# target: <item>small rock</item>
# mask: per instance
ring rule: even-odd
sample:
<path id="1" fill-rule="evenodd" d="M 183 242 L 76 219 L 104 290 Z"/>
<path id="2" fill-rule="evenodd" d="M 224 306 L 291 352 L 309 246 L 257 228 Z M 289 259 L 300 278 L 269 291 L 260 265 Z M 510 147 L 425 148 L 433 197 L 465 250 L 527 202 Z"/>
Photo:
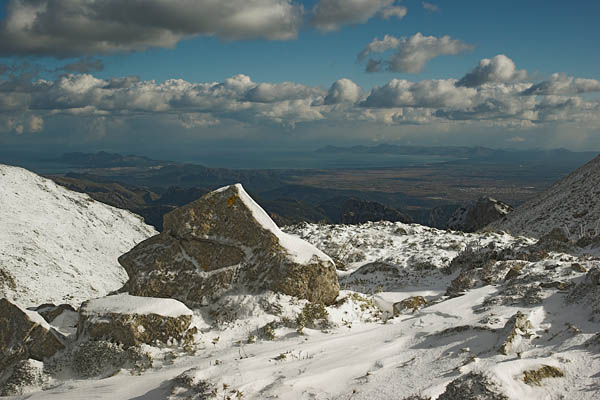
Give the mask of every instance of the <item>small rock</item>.
<path id="1" fill-rule="evenodd" d="M 543 379 L 559 377 L 564 377 L 564 372 L 556 367 L 548 365 L 544 365 L 537 369 L 528 370 L 524 371 L 523 382 L 529 385 L 541 386 L 541 382 Z"/>
<path id="2" fill-rule="evenodd" d="M 187 344 L 192 342 L 194 334 L 198 333 L 195 327 L 190 328 L 193 314 L 185 305 L 175 299 L 162 299 L 131 296 L 126 294 L 121 294 L 87 301 L 83 303 L 80 309 L 80 317 L 77 334 L 78 339 L 85 338 L 96 340 L 104 339 L 121 344 L 126 348 L 142 344 L 154 344 L 158 342 L 168 344 L 174 341 L 182 341 Z"/>
<path id="3" fill-rule="evenodd" d="M 426 300 L 421 296 L 412 296 L 399 302 L 393 303 L 393 311 L 395 316 L 399 315 L 408 310 L 414 312 L 423 307 L 427 304 Z"/>

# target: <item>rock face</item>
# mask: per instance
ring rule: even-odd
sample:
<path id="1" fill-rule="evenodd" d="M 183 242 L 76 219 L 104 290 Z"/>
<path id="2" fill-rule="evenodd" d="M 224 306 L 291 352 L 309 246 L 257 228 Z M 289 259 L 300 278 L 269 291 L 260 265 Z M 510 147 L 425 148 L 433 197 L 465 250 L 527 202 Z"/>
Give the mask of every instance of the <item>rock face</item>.
<path id="1" fill-rule="evenodd" d="M 600 233 L 600 174 L 600 155 L 594 159 L 562 179 L 540 195 L 520 206 L 513 212 L 503 218 L 492 223 L 485 229 L 494 230 L 503 230 L 515 235 L 525 235 L 539 238 L 557 228 L 563 229 L 569 238 L 574 241 L 584 237 L 598 237 Z"/>
<path id="2" fill-rule="evenodd" d="M 252 292 L 270 290 L 325 304 L 332 304 L 340 291 L 335 266 L 330 258 L 310 244 L 296 237 L 283 233 L 258 204 L 237 184 L 214 191 L 193 202 L 164 215 L 164 232 L 141 243 L 132 250 L 120 257 L 119 261 L 129 276 L 129 292 L 137 296 L 166 297 L 178 299 L 191 307 L 205 304 L 225 294 L 237 291 Z"/>
<path id="3" fill-rule="evenodd" d="M 23 309 L 4 298 L 0 298 L 0 371 L 1 371 L 18 361 L 29 358 L 40 361 L 52 356 L 65 347 L 59 338 L 59 334 L 52 329 L 41 316 L 34 312 L 28 311 Z"/>
<path id="4" fill-rule="evenodd" d="M 449 220 L 447 226 L 448 229 L 466 232 L 474 232 L 484 227 L 492 222 L 504 217 L 514 209 L 511 206 L 501 201 L 488 197 L 482 197 L 476 202 L 465 207 L 461 207 L 457 209 Z"/>
<path id="5" fill-rule="evenodd" d="M 352 198 L 345 201 L 342 206 L 340 213 L 340 224 L 359 224 L 371 221 L 380 221 L 384 220 L 394 222 L 412 223 L 411 217 L 394 209 L 377 202 L 360 200 Z"/>
<path id="6" fill-rule="evenodd" d="M 141 344 L 153 344 L 157 342 L 168 343 L 173 340 L 186 342 L 190 342 L 197 329 L 190 327 L 193 314 L 185 305 L 176 300 L 137 297 L 124 294 L 120 294 L 98 299 L 90 300 L 83 303 L 80 309 L 80 317 L 77 334 L 78 338 L 88 338 L 94 340 L 101 340 L 105 339 L 120 344 L 125 348 Z"/>

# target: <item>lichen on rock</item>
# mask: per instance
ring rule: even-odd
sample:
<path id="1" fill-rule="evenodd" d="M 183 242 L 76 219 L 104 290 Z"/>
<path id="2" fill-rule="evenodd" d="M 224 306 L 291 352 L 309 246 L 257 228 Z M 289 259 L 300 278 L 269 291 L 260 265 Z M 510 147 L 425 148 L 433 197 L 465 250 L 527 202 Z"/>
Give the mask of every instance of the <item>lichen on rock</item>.
<path id="1" fill-rule="evenodd" d="M 191 343 L 194 336 L 197 332 L 197 328 L 191 326 L 193 313 L 181 303 L 173 299 L 142 299 L 123 294 L 85 301 L 80 308 L 80 317 L 77 334 L 78 339 L 107 340 L 121 344 L 126 348 L 142 344 L 155 344 L 159 342 L 166 344 L 174 342 Z M 145 301 L 144 309 L 138 310 L 134 307 L 119 308 L 118 303 L 133 304 Z M 170 313 L 169 310 L 176 310 Z"/>
<path id="2" fill-rule="evenodd" d="M 52 356 L 64 348 L 61 335 L 48 325 L 40 315 L 32 311 L 25 310 L 14 304 L 5 298 L 0 298 L 0 371 L 4 370 L 18 361 L 30 358 L 36 360 L 41 361 Z"/>
<path id="3" fill-rule="evenodd" d="M 128 287 L 131 294 L 139 296 L 176 298 L 191 307 L 206 305 L 224 295 L 238 291 L 253 293 L 269 290 L 328 305 L 334 302 L 339 290 L 335 265 L 329 257 L 305 241 L 282 232 L 264 211 L 250 197 L 240 185 L 233 185 L 212 192 L 193 202 L 165 215 L 162 233 L 139 244 L 133 249 L 119 258 L 129 277 Z"/>

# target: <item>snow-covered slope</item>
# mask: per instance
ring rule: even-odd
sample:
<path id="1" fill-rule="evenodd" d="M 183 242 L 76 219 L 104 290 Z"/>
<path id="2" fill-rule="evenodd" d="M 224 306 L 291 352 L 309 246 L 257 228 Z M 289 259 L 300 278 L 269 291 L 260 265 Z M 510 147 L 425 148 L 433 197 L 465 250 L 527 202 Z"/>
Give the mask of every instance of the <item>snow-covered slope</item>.
<path id="1" fill-rule="evenodd" d="M 127 211 L 115 208 L 93 200 L 86 195 L 70 191 L 44 178 L 24 169 L 0 164 L 0 296 L 6 297 L 26 307 L 35 306 L 49 302 L 57 304 L 69 303 L 77 307 L 86 299 L 101 296 L 120 287 L 128 279 L 125 271 L 117 262 L 118 257 L 139 242 L 156 233 L 153 228 L 143 223 L 141 218 Z"/>
<path id="2" fill-rule="evenodd" d="M 504 230 L 517 235 L 526 235 L 539 237 L 549 232 L 554 228 L 562 228 L 573 241 L 583 236 L 596 236 L 600 234 L 600 155 L 558 182 L 534 199 L 524 204 L 502 219 L 492 223 L 485 229 Z"/>
<path id="3" fill-rule="evenodd" d="M 154 358 L 154 365 L 140 375 L 134 370 L 122 369 L 101 380 L 60 377 L 47 383 L 45 392 L 33 387 L 30 399 L 57 398 L 71 400 L 94 397 L 100 399 L 190 399 L 215 398 L 268 399 L 412 399 L 472 400 L 477 399 L 552 399 L 591 400 L 599 397 L 598 374 L 600 370 L 600 304 L 598 300 L 599 258 L 535 251 L 533 239 L 493 233 L 464 234 L 399 223 L 380 222 L 354 226 L 305 224 L 285 229 L 286 233 L 298 235 L 342 262 L 348 271 L 338 271 L 343 288 L 335 304 L 325 308 L 327 321 L 309 323 L 316 313 L 307 311 L 306 301 L 272 293 L 258 295 L 236 294 L 193 312 L 200 333 L 193 349 L 143 347 Z M 390 303 L 421 295 L 427 302 L 423 308 L 408 310 L 394 317 L 389 311 Z M 456 298 L 445 294 L 452 281 L 464 284 L 464 293 Z M 510 324 L 518 314 L 527 322 L 517 329 Z M 451 260 L 459 254 L 462 261 L 457 267 Z M 511 351 L 502 350 L 506 342 L 511 340 Z M 304 329 L 298 329 L 298 321 L 304 321 Z"/>

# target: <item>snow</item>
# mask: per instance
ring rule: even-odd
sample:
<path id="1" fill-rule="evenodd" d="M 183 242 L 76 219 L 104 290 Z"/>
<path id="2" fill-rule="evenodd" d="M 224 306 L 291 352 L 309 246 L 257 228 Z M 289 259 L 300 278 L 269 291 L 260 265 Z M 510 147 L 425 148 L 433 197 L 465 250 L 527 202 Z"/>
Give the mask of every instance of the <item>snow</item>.
<path id="1" fill-rule="evenodd" d="M 587 164 L 573 172 L 540 195 L 519 207 L 504 219 L 489 224 L 488 229 L 505 230 L 513 234 L 539 237 L 547 233 L 555 227 L 562 228 L 571 239 L 576 240 L 583 236 L 590 235 L 596 236 L 600 234 L 600 155 Z"/>
<path id="2" fill-rule="evenodd" d="M 125 271 L 117 262 L 117 258 L 138 243 L 156 233 L 153 228 L 143 223 L 141 218 L 127 211 L 115 208 L 93 200 L 86 195 L 70 191 L 49 180 L 23 169 L 0 164 L 0 225 L 0 273 L 7 274 L 14 280 L 15 287 L 0 284 L 0 295 L 25 307 L 37 306 L 43 303 L 68 303 L 76 307 L 84 300 L 104 295 L 122 286 L 127 278 Z"/>
<path id="3" fill-rule="evenodd" d="M 181 316 L 192 315 L 194 313 L 182 303 L 174 299 L 158 298 L 142 297 L 125 294 L 120 294 L 89 300 L 85 305 L 85 313 L 88 314 L 104 315 L 108 313 L 112 313 L 129 315 L 133 314 L 142 315 L 155 314 L 167 317 L 172 317 L 176 318 Z"/>
<path id="4" fill-rule="evenodd" d="M 600 393 L 597 381 L 600 366 L 599 349 L 582 345 L 600 329 L 587 306 L 565 302 L 566 292 L 550 287 L 540 291 L 540 303 L 522 304 L 512 291 L 518 283 L 535 287 L 542 281 L 580 282 L 585 274 L 570 269 L 571 262 L 578 262 L 586 268 L 600 267 L 600 260 L 553 253 L 545 260 L 524 263 L 522 276 L 512 281 L 503 280 L 468 290 L 463 296 L 452 298 L 444 296 L 445 288 L 456 275 L 448 275 L 442 270 L 458 252 L 468 247 L 484 247 L 493 243 L 498 248 L 531 244 L 534 240 L 502 234 L 465 234 L 397 223 L 369 223 L 358 226 L 328 226 L 308 224 L 285 228 L 343 260 L 348 270 L 339 274 L 347 289 L 340 292 L 340 304 L 327 307 L 331 326 L 322 330 L 305 328 L 302 336 L 293 327 L 279 326 L 275 328 L 275 340 L 267 340 L 259 335 L 260 328 L 271 321 L 293 320 L 307 302 L 278 294 L 228 296 L 215 304 L 194 310 L 194 322 L 201 332 L 195 353 L 178 352 L 172 364 L 164 362 L 168 349 L 153 348 L 154 367 L 140 376 L 133 376 L 126 370 L 103 380 L 63 380 L 49 390 L 32 394 L 30 399 L 59 398 L 69 400 L 94 397 L 100 399 L 180 399 L 173 391 L 173 379 L 185 371 L 196 382 L 204 380 L 215 386 L 218 398 L 236 397 L 231 391 L 240 391 L 245 399 L 400 399 L 415 394 L 437 398 L 451 381 L 471 371 L 485 373 L 511 399 L 597 399 Z M 522 354 L 505 356 L 499 353 L 504 324 L 520 310 L 533 324 L 531 339 L 522 338 Z M 395 302 L 413 295 L 423 295 L 430 302 L 425 308 L 393 318 L 378 310 L 377 303 L 388 309 Z M 385 274 L 375 271 L 363 277 L 364 282 L 351 281 L 350 276 L 364 265 L 372 262 L 386 262 L 402 273 L 398 283 L 384 282 Z M 523 370 L 538 368 L 542 365 L 552 365 L 564 371 L 565 377 L 545 379 L 540 387 L 526 385 L 522 380 Z M 128 297 L 121 295 L 98 300 L 107 310 L 128 308 Z M 214 312 L 235 313 L 238 319 L 226 320 L 210 317 Z M 434 269 L 422 269 L 418 261 L 429 261 Z M 141 311 L 136 304 L 130 310 Z M 254 335 L 257 341 L 247 341 Z"/>
<path id="5" fill-rule="evenodd" d="M 308 264 L 315 258 L 318 260 L 332 262 L 331 258 L 317 248 L 303 240 L 295 236 L 290 235 L 283 232 L 281 230 L 269 216 L 247 193 L 244 189 L 241 184 L 234 184 L 240 198 L 243 202 L 251 211 L 254 218 L 262 227 L 275 235 L 278 239 L 280 244 L 292 258 L 294 262 L 301 264 Z M 229 187 L 219 189 L 221 192 Z"/>

